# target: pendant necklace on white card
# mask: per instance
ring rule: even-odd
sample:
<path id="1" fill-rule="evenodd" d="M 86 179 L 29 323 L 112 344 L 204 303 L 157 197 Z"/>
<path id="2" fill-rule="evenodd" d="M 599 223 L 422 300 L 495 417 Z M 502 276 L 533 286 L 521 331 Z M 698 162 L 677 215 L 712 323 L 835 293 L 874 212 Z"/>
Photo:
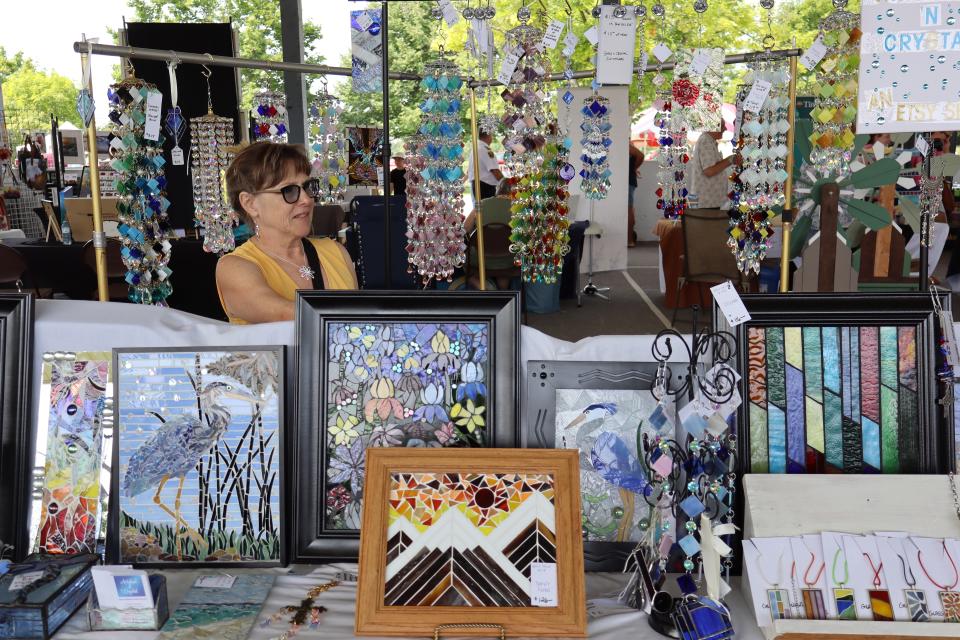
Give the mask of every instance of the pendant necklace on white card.
<path id="1" fill-rule="evenodd" d="M 949 584 L 941 584 L 935 580 L 923 563 L 922 552 L 919 548 L 917 553 L 918 563 L 928 580 L 939 589 L 939 595 L 944 611 L 944 622 L 960 622 L 960 592 L 955 590 L 960 579 L 960 573 L 946 545 L 946 541 L 941 541 L 945 557 L 949 562 L 953 571 L 953 582 Z"/>
<path id="2" fill-rule="evenodd" d="M 960 520 L 960 493 L 958 493 L 958 488 L 956 482 L 954 473 L 951 471 L 948 475 L 948 479 L 950 483 L 950 487 L 952 494 L 955 509 L 958 520 Z"/>
<path id="3" fill-rule="evenodd" d="M 837 610 L 838 620 L 856 620 L 856 606 L 854 590 L 845 586 L 849 579 L 849 568 L 845 552 L 842 548 L 843 540 L 838 540 L 839 545 L 834 555 L 832 564 L 831 575 L 833 582 L 836 586 L 832 590 Z M 843 568 L 844 574 L 842 580 L 838 577 L 837 572 L 839 561 L 841 554 L 843 555 Z"/>
<path id="4" fill-rule="evenodd" d="M 902 555 L 897 554 L 901 564 L 904 581 L 908 588 L 904 590 L 905 596 L 905 602 L 911 621 L 916 622 L 925 622 L 929 620 L 929 616 L 926 598 L 926 592 L 921 589 L 916 589 L 917 581 L 911 567 L 909 570 L 905 559 Z"/>
<path id="5" fill-rule="evenodd" d="M 803 602 L 806 618 L 812 620 L 823 620 L 827 619 L 827 614 L 825 606 L 823 591 L 816 586 L 825 571 L 825 561 L 821 563 L 820 567 L 815 576 L 811 581 L 810 576 L 810 572 L 814 565 L 816 560 L 815 554 L 808 549 L 810 556 L 810 561 L 804 573 L 803 579 L 805 586 L 801 591 L 803 595 Z"/>
<path id="6" fill-rule="evenodd" d="M 854 542 L 862 553 L 864 560 L 868 565 L 872 574 L 872 588 L 868 590 L 870 605 L 874 621 L 894 621 L 893 609 L 888 589 L 881 589 L 883 581 L 881 574 L 883 570 L 883 562 L 878 559 L 878 564 L 874 562 L 873 558 L 860 545 L 858 541 L 854 538 Z"/>
<path id="7" fill-rule="evenodd" d="M 754 542 L 754 547 L 758 550 L 757 563 L 758 572 L 764 580 L 766 584 L 773 587 L 766 590 L 772 620 L 789 619 L 791 615 L 789 598 L 787 590 L 780 588 L 780 582 L 782 578 L 782 563 L 785 549 L 783 549 L 777 559 L 776 565 L 777 569 L 776 580 L 771 580 L 767 575 L 763 568 L 763 554 L 759 552 L 759 548 Z"/>

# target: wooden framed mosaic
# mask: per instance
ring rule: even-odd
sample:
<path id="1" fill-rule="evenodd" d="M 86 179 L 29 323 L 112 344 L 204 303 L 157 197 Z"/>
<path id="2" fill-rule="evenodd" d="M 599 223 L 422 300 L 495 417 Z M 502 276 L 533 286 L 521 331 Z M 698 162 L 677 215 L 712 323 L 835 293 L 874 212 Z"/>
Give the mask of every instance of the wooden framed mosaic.
<path id="1" fill-rule="evenodd" d="M 30 468 L 33 444 L 31 437 L 31 355 L 33 343 L 33 318 L 34 304 L 32 294 L 5 292 L 0 294 L 0 515 L 0 558 L 21 559 L 29 553 Z"/>
<path id="2" fill-rule="evenodd" d="M 954 455 L 952 402 L 937 402 L 946 390 L 938 388 L 937 373 L 941 357 L 938 352 L 939 322 L 930 294 L 906 293 L 864 294 L 795 294 L 783 295 L 744 295 L 743 301 L 752 319 L 732 330 L 724 322 L 721 312 L 713 310 L 721 328 L 736 334 L 741 388 L 745 401 L 740 410 L 740 454 L 748 473 L 939 473 L 949 470 Z M 949 295 L 940 293 L 941 305 L 949 313 Z"/>
<path id="3" fill-rule="evenodd" d="M 439 625 L 468 622 L 489 626 L 498 624 L 508 636 L 585 636 L 587 621 L 579 508 L 579 472 L 575 450 L 545 450 L 532 457 L 530 450 L 512 449 L 489 450 L 368 448 L 355 629 L 358 635 L 429 636 Z M 488 628 L 458 629 L 457 635 L 490 635 Z"/>
<path id="4" fill-rule="evenodd" d="M 295 514 L 294 562 L 357 558 L 365 473 L 365 451 L 372 447 L 513 447 L 517 444 L 519 299 L 516 292 L 363 292 L 310 291 L 298 293 L 299 388 L 296 451 L 291 455 Z"/>
<path id="5" fill-rule="evenodd" d="M 660 432 L 651 424 L 650 417 L 658 408 L 658 402 L 651 392 L 658 366 L 656 362 L 609 362 L 529 361 L 526 370 L 526 420 L 521 436 L 522 447 L 550 449 L 569 449 L 578 451 L 585 564 L 587 571 L 622 571 L 627 558 L 649 526 L 649 506 L 642 493 L 647 481 L 642 451 L 636 451 L 642 435 L 674 437 L 671 420 L 665 423 L 668 433 Z"/>

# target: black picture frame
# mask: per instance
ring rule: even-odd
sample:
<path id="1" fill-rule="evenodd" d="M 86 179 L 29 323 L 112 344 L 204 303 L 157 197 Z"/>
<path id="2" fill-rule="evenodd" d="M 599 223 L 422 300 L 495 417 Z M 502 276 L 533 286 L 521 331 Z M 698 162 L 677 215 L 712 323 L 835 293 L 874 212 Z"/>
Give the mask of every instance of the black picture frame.
<path id="1" fill-rule="evenodd" d="M 31 293 L 3 292 L 0 296 L 0 515 L 0 541 L 13 546 L 13 560 L 20 560 L 29 554 L 30 501 L 33 454 L 31 393 L 32 389 L 32 356 L 34 333 L 34 299 Z"/>
<path id="2" fill-rule="evenodd" d="M 526 390 L 525 420 L 521 434 L 521 446 L 525 448 L 550 449 L 555 448 L 556 391 L 562 389 L 631 390 L 650 390 L 654 382 L 658 366 L 657 362 L 547 361 L 528 361 L 526 369 Z M 636 542 L 589 541 L 584 539 L 583 543 L 585 567 L 587 571 L 617 572 L 622 571 L 626 560 L 636 546 Z"/>
<path id="3" fill-rule="evenodd" d="M 288 476 L 292 493 L 291 562 L 309 562 L 355 560 L 359 553 L 359 530 L 332 529 L 326 526 L 322 497 L 327 494 L 325 419 L 327 408 L 326 382 L 328 378 L 325 339 L 328 323 L 345 321 L 408 322 L 485 322 L 490 324 L 488 353 L 490 364 L 487 426 L 492 446 L 504 448 L 515 447 L 518 440 L 519 403 L 519 338 L 520 316 L 519 292 L 513 291 L 471 292 L 432 291 L 298 291 L 296 305 L 297 342 L 299 346 L 296 432 L 288 440 Z"/>
<path id="4" fill-rule="evenodd" d="M 749 356 L 748 329 L 752 327 L 895 326 L 914 326 L 917 332 L 918 452 L 917 467 L 909 473 L 947 473 L 954 458 L 953 423 L 953 406 L 938 404 L 941 392 L 937 377 L 937 368 L 942 359 L 938 352 L 937 341 L 941 333 L 932 295 L 937 295 L 942 308 L 950 315 L 950 291 L 939 290 L 936 294 L 908 292 L 870 293 L 828 293 L 748 294 L 741 296 L 751 319 L 732 329 L 715 303 L 713 308 L 714 330 L 730 331 L 736 337 L 737 355 L 734 365 L 741 377 L 739 388 L 743 401 L 738 411 L 740 473 L 750 473 L 751 448 L 749 406 L 750 399 L 747 376 Z"/>
<path id="5" fill-rule="evenodd" d="M 228 345 L 230 346 L 118 348 L 112 350 L 112 380 L 114 403 L 115 426 L 113 432 L 106 559 L 108 563 L 117 564 L 124 561 L 121 555 L 120 496 L 120 457 L 121 409 L 119 361 L 122 354 L 143 353 L 274 352 L 277 358 L 277 396 L 278 420 L 276 453 L 279 457 L 277 479 L 279 490 L 278 540 L 280 546 L 278 559 L 267 561 L 220 561 L 216 562 L 194 561 L 147 562 L 133 563 L 136 567 L 173 568 L 197 568 L 212 567 L 235 568 L 259 568 L 285 566 L 288 562 L 288 524 L 289 520 L 287 476 L 284 471 L 287 460 L 287 430 L 285 426 L 290 393 L 286 386 L 286 347 L 282 345 Z"/>

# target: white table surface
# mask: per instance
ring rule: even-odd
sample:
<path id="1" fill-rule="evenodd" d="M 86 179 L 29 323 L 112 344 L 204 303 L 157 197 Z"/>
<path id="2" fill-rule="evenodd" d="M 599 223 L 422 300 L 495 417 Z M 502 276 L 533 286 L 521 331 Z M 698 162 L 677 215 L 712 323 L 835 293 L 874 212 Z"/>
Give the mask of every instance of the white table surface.
<path id="1" fill-rule="evenodd" d="M 618 605 L 614 601 L 625 583 L 626 575 L 610 573 L 588 573 L 586 581 L 589 618 L 588 633 L 592 640 L 652 640 L 663 637 L 650 629 L 644 613 Z M 311 587 L 334 580 L 338 573 L 357 573 L 357 564 L 332 564 L 318 567 L 294 566 L 290 569 L 275 569 L 278 577 L 249 636 L 249 640 L 270 640 L 289 628 L 289 624 L 278 623 L 264 626 L 263 622 L 282 607 L 300 602 Z M 327 608 L 317 629 L 302 628 L 295 638 L 299 640 L 354 638 L 356 582 L 343 582 L 338 586 L 320 595 L 315 602 Z M 55 640 L 153 640 L 159 634 L 155 631 L 87 632 L 85 611 L 81 609 L 54 636 Z M 739 590 L 735 589 L 728 597 L 738 640 L 760 640 L 764 638 Z M 213 573 L 209 570 L 164 571 L 167 578 L 169 603 L 172 612 L 198 576 Z M 232 574 L 255 570 L 233 570 Z"/>

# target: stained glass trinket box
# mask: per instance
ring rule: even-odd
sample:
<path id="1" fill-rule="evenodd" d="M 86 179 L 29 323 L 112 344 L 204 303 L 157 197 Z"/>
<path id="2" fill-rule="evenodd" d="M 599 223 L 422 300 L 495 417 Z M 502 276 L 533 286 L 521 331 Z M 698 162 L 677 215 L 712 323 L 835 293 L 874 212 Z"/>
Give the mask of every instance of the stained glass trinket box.
<path id="1" fill-rule="evenodd" d="M 89 569 L 99 561 L 95 554 L 79 554 L 74 556 L 53 558 L 46 555 L 32 554 L 0 578 L 0 639 L 34 639 L 47 640 L 82 606 L 92 588 L 92 578 Z M 25 584 L 28 576 L 39 578 Z"/>

